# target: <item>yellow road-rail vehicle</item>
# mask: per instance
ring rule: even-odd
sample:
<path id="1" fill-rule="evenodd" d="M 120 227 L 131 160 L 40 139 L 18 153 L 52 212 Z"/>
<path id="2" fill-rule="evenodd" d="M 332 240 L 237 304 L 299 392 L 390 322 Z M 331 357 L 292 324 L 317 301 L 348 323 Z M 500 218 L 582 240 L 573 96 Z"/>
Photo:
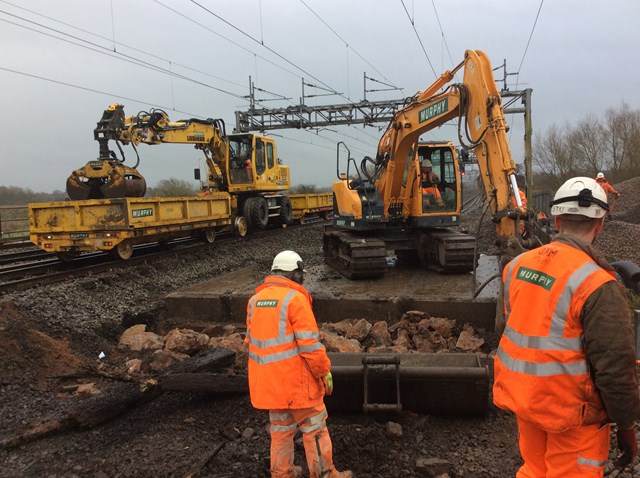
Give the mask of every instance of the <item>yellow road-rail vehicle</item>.
<path id="1" fill-rule="evenodd" d="M 139 113 L 135 116 L 125 116 L 123 106 L 116 103 L 105 110 L 94 131 L 94 138 L 99 144 L 99 158 L 72 172 L 67 181 L 67 192 L 71 201 L 29 204 L 30 240 L 47 252 L 55 252 L 64 260 L 71 260 L 82 252 L 99 250 L 110 251 L 118 258 L 127 259 L 132 255 L 133 245 L 154 242 L 165 242 L 178 237 L 196 236 L 212 243 L 218 232 L 232 232 L 244 237 L 248 231 L 300 222 L 308 215 L 331 215 L 333 195 L 325 193 L 289 195 L 290 179 L 289 167 L 282 164 L 278 157 L 274 139 L 250 133 L 226 135 L 224 121 L 191 119 L 174 122 L 161 110 Z M 207 169 L 206 178 L 201 179 L 201 188 L 196 197 L 144 198 L 147 182 L 137 169 L 138 163 L 133 167 L 124 165 L 123 145 L 135 146 L 141 143 L 150 145 L 167 144 L 189 144 L 203 152 Z M 114 143 L 118 146 L 120 157 L 109 147 Z M 200 171 L 196 169 L 196 179 L 200 180 Z"/>

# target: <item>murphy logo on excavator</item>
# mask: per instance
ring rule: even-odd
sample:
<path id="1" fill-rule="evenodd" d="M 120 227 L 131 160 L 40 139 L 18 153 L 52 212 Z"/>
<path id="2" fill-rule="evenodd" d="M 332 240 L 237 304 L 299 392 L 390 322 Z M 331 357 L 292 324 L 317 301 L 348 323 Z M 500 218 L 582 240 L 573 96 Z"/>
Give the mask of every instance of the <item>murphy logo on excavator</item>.
<path id="1" fill-rule="evenodd" d="M 188 135 L 187 137 L 187 141 L 204 141 L 205 139 L 205 137 L 204 132 L 194 132 L 193 135 Z"/>
<path id="2" fill-rule="evenodd" d="M 445 98 L 419 111 L 419 123 L 421 123 L 448 111 L 448 98 Z"/>
<path id="3" fill-rule="evenodd" d="M 277 307 L 278 301 L 279 300 L 258 300 L 256 303 L 256 307 L 268 307 L 270 308 Z"/>
<path id="4" fill-rule="evenodd" d="M 540 286 L 547 290 L 550 290 L 554 283 L 556 279 L 541 272 L 537 271 L 524 267 L 519 267 L 516 278 L 532 284 Z"/>

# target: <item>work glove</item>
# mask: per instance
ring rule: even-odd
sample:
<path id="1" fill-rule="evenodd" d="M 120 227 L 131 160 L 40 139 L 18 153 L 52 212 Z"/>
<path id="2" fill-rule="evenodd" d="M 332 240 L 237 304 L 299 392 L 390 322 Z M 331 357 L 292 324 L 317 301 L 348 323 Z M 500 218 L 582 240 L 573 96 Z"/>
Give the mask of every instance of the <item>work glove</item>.
<path id="1" fill-rule="evenodd" d="M 615 193 L 615 196 L 616 198 L 620 196 L 620 195 L 619 191 L 618 193 Z"/>
<path id="2" fill-rule="evenodd" d="M 638 446 L 635 431 L 635 426 L 630 427 L 632 428 L 624 429 L 619 426 L 616 434 L 617 440 L 617 445 L 618 449 L 621 453 L 620 455 L 614 463 L 615 468 L 623 468 L 632 462 L 638 451 Z"/>
<path id="3" fill-rule="evenodd" d="M 325 390 L 325 395 L 329 396 L 332 394 L 333 390 L 333 380 L 331 372 L 328 372 L 323 379 L 324 386 Z"/>

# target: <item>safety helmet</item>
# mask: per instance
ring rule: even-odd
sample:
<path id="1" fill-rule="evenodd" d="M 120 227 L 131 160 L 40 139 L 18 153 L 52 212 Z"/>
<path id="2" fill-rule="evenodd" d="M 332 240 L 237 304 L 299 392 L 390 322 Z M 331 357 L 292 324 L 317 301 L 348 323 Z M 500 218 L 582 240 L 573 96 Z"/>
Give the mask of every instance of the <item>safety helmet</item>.
<path id="1" fill-rule="evenodd" d="M 592 218 L 602 218 L 609 209 L 607 201 L 607 195 L 603 189 L 594 179 L 586 177 L 576 177 L 566 181 L 557 191 L 551 204 L 552 205 L 551 214 L 554 216 L 569 214 L 581 215 Z"/>
<path id="2" fill-rule="evenodd" d="M 598 172 L 597 175 L 597 179 L 603 179 L 605 177 L 603 173 L 602 172 Z"/>
<path id="3" fill-rule="evenodd" d="M 295 252 L 290 250 L 286 250 L 277 254 L 274 259 L 272 264 L 271 271 L 279 270 L 282 271 L 291 271 L 300 270 L 306 272 L 304 268 L 304 264 L 301 257 Z"/>
<path id="4" fill-rule="evenodd" d="M 427 167 L 432 168 L 432 165 L 431 161 L 427 159 L 428 160 L 423 161 L 422 165 L 423 167 Z"/>

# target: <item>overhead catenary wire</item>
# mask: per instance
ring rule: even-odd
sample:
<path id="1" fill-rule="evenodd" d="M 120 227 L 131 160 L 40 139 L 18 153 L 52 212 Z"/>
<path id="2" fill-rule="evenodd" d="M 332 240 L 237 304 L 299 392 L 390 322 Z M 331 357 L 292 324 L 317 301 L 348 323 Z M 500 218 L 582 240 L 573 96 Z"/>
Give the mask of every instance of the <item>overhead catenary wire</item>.
<path id="1" fill-rule="evenodd" d="M 171 60 L 161 57 L 115 40 L 115 33 L 112 38 L 107 38 L 58 20 L 3 0 L 1 2 L 47 19 L 112 43 L 114 47 L 106 47 L 98 43 L 91 41 L 8 12 L 2 12 L 17 19 L 55 33 L 55 35 L 17 23 L 2 19 L 1 20 L 19 27 L 83 48 L 159 72 L 166 74 L 172 78 L 177 77 L 213 89 L 240 99 L 245 100 L 244 96 L 236 94 L 177 73 L 173 69 L 174 64 L 204 74 L 208 73 L 176 63 Z M 4 68 L 5 71 L 24 75 L 43 80 L 105 95 L 110 94 L 99 90 L 69 83 L 44 76 Z M 165 68 L 133 56 L 124 54 L 122 50 L 118 51 L 116 44 L 167 62 L 170 68 Z M 138 102 L 142 104 L 157 106 L 154 102 L 142 101 L 122 95 L 112 94 L 112 96 Z M 183 111 L 175 108 L 175 101 L 171 108 L 164 106 L 161 108 L 181 112 Z M 371 145 L 359 138 L 352 138 L 368 146 Z M 378 138 L 363 132 L 365 135 L 369 136 L 377 141 Z M 345 137 L 350 136 L 343 133 L 336 133 Z M 188 113 L 192 116 L 197 117 L 201 115 Z M 56 35 L 64 36 L 69 38 L 62 38 Z M 209 75 L 218 79 L 225 80 L 221 78 Z M 155 2 L 163 6 L 162 2 Z M 115 25 L 111 30 L 115 32 Z"/>
<path id="2" fill-rule="evenodd" d="M 109 48 L 91 41 L 75 36 L 19 16 L 0 10 L 0 13 L 10 16 L 53 32 L 70 38 L 63 38 L 25 25 L 0 18 L 0 21 L 52 38 L 98 53 L 123 61 L 130 63 L 175 77 L 183 79 L 237 98 L 244 99 L 242 95 L 233 93 L 187 76 L 169 70 L 136 57 L 119 52 L 114 52 Z"/>
<path id="3" fill-rule="evenodd" d="M 117 46 L 123 46 L 130 50 L 135 51 L 156 59 L 166 62 L 170 62 L 175 66 L 188 70 L 240 87 L 245 87 L 245 85 L 237 82 L 220 77 L 175 61 L 175 59 L 170 59 L 162 57 L 148 51 L 137 48 L 129 44 L 125 43 L 103 36 L 91 31 L 81 28 L 77 26 L 26 8 L 4 0 L 0 0 L 0 3 L 3 3 L 37 16 L 70 28 L 113 43 Z M 113 51 L 119 53 L 114 45 Z M 293 76 L 298 76 L 292 73 Z"/>
<path id="4" fill-rule="evenodd" d="M 242 34 L 254 42 L 265 48 L 276 56 L 305 74 L 329 89 L 336 95 L 340 96 L 348 100 L 345 96 L 329 85 L 324 82 L 308 71 L 287 58 L 278 52 L 241 29 L 235 25 L 196 1 L 197 0 L 189 0 L 194 4 L 208 13 Z"/>
<path id="5" fill-rule="evenodd" d="M 339 34 L 318 14 L 303 0 L 299 1 L 322 23 L 342 41 L 348 49 L 350 49 L 354 53 L 375 71 L 380 75 L 387 81 L 392 82 L 372 64 L 357 51 Z"/>
<path id="6" fill-rule="evenodd" d="M 156 103 L 151 102 L 100 90 L 70 83 L 67 82 L 29 73 L 0 66 L 0 70 L 32 78 L 57 84 L 82 90 L 107 96 L 136 102 L 142 104 L 159 108 L 165 110 L 170 110 L 190 116 L 204 119 L 206 117 L 197 114 L 179 110 L 166 106 L 159 105 Z"/>
<path id="7" fill-rule="evenodd" d="M 259 41 L 255 38 L 221 17 L 200 4 L 194 0 L 190 1 L 201 8 L 249 38 L 254 42 L 259 44 L 299 70 L 308 75 L 326 87 L 333 93 L 344 98 L 351 103 L 352 103 L 350 99 L 339 93 L 333 88 L 317 78 L 266 45 L 265 45 L 263 41 Z M 210 32 L 221 37 L 237 46 L 270 63 L 277 66 L 277 64 L 268 60 L 252 51 L 230 40 L 203 24 L 192 19 L 179 11 L 164 4 L 158 0 L 152 0 L 156 3 L 164 7 L 178 15 L 198 25 Z M 299 78 L 299 76 L 279 66 L 283 70 Z M 365 132 L 363 132 L 377 141 L 378 138 Z"/>
<path id="8" fill-rule="evenodd" d="M 406 14 L 412 26 L 414 32 L 431 69 L 435 77 L 438 78 L 438 76 L 427 53 L 421 38 L 417 31 L 415 27 L 415 23 L 413 19 L 409 13 L 404 3 L 404 0 L 400 0 Z"/>
<path id="9" fill-rule="evenodd" d="M 450 60 L 452 66 L 455 66 L 451 53 L 449 49 L 441 22 L 436 7 L 435 2 L 436 1 L 432 0 L 431 1 L 433 7 L 437 22 L 439 26 L 442 38 Z"/>
<path id="10" fill-rule="evenodd" d="M 544 1 L 545 0 L 541 0 L 535 19 L 528 39 L 522 58 L 516 74 L 519 75 L 531 42 L 534 32 L 536 28 L 537 24 Z"/>

